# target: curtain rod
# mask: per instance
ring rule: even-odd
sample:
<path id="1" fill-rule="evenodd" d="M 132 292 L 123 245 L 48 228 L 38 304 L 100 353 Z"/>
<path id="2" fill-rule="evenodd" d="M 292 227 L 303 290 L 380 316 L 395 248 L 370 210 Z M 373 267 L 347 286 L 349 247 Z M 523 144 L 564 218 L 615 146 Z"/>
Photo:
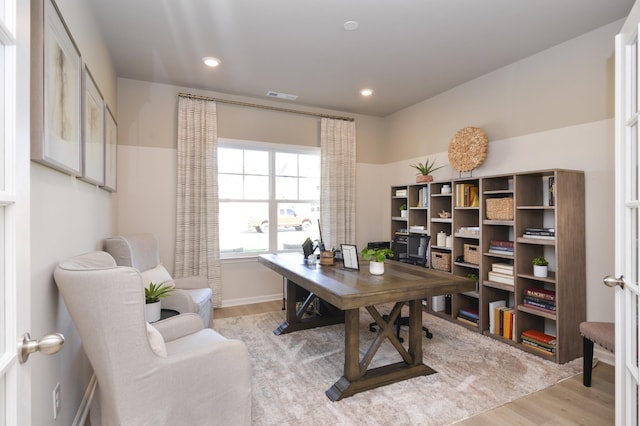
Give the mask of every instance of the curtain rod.
<path id="1" fill-rule="evenodd" d="M 324 118 L 341 120 L 353 122 L 355 119 L 351 117 L 347 117 L 330 115 L 303 111 L 291 109 L 263 105 L 237 101 L 223 99 L 183 93 L 179 93 L 178 96 L 187 98 L 219 102 L 233 105 L 260 108 L 275 111 L 314 116 Z"/>

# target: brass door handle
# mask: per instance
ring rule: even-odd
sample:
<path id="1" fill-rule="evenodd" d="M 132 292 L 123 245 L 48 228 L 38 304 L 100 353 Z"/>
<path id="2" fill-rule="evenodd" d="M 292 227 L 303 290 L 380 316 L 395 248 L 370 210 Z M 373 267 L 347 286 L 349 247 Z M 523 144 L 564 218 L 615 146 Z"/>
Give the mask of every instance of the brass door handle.
<path id="1" fill-rule="evenodd" d="M 55 333 L 47 335 L 39 340 L 31 339 L 30 333 L 24 333 L 22 341 L 18 345 L 19 352 L 18 353 L 19 362 L 22 364 L 27 361 L 31 353 L 40 352 L 49 355 L 59 352 L 64 343 L 64 336 L 59 333 Z"/>
<path id="2" fill-rule="evenodd" d="M 619 286 L 622 288 L 624 288 L 625 281 L 622 275 L 620 277 L 616 278 L 616 277 L 612 275 L 607 275 L 603 280 L 604 284 L 609 287 L 612 287 Z"/>

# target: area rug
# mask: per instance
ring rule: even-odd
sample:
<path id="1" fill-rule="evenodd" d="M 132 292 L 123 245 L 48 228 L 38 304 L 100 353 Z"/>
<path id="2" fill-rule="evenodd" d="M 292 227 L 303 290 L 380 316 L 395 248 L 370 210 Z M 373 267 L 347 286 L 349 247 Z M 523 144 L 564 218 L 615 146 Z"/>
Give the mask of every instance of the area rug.
<path id="1" fill-rule="evenodd" d="M 422 321 L 433 333 L 433 340 L 423 339 L 424 362 L 435 369 L 437 373 L 404 381 L 357 394 L 333 403 L 325 395 L 325 391 L 342 376 L 344 357 L 344 325 L 335 325 L 276 336 L 273 331 L 284 319 L 284 311 L 214 320 L 214 328 L 228 338 L 237 339 L 246 343 L 250 354 L 252 369 L 253 425 L 448 425 L 545 388 L 581 372 L 581 358 L 560 366 L 437 317 L 425 314 Z M 402 360 L 387 340 L 375 356 L 371 367 Z M 372 320 L 365 310 L 361 310 L 361 338 L 360 349 L 363 354 L 375 334 L 368 332 L 368 323 Z"/>

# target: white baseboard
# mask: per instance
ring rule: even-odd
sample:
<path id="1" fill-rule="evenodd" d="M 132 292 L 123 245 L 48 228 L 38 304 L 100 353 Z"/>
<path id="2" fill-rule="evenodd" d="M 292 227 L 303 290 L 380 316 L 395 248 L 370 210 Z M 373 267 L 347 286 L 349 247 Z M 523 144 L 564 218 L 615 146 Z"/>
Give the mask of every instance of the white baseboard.
<path id="1" fill-rule="evenodd" d="M 594 358 L 596 358 L 601 362 L 608 364 L 612 366 L 615 366 L 615 357 L 614 353 L 608 351 L 602 348 L 597 345 L 594 345 Z"/>
<path id="2" fill-rule="evenodd" d="M 87 419 L 89 415 L 91 403 L 94 396 L 97 383 L 97 377 L 93 374 L 88 385 L 75 417 L 73 421 L 72 426 L 83 426 L 87 423 Z"/>
<path id="3" fill-rule="evenodd" d="M 267 302 L 278 300 L 282 300 L 282 293 L 278 293 L 276 294 L 253 297 L 223 300 L 221 308 L 228 307 L 244 305 Z"/>

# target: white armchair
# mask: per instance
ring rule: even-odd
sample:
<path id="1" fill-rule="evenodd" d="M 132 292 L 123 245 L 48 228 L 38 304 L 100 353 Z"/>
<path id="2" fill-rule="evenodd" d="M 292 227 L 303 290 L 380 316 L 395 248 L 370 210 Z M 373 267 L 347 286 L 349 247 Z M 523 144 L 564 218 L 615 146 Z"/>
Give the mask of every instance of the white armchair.
<path id="1" fill-rule="evenodd" d="M 178 278 L 172 278 L 160 261 L 158 241 L 154 235 L 146 233 L 131 235 L 110 237 L 104 240 L 104 250 L 110 254 L 119 266 L 129 266 L 139 270 L 142 274 L 145 286 L 149 286 L 149 282 L 162 283 L 168 281 L 174 281 L 176 290 L 171 295 L 162 300 L 162 307 L 184 313 L 196 313 L 200 316 L 205 327 L 209 327 L 213 316 L 212 301 L 212 291 L 205 277 L 197 276 Z"/>
<path id="2" fill-rule="evenodd" d="M 206 425 L 210 424 L 249 425 L 251 421 L 251 388 L 250 367 L 247 349 L 243 342 L 225 338 L 210 328 L 204 328 L 197 314 L 182 314 L 150 325 L 145 322 L 143 283 L 141 274 L 133 268 L 117 266 L 113 258 L 106 252 L 94 252 L 75 257 L 59 264 L 54 273 L 54 278 L 81 339 L 84 350 L 96 374 L 98 386 L 91 408 L 91 425 L 191 424 Z"/>

